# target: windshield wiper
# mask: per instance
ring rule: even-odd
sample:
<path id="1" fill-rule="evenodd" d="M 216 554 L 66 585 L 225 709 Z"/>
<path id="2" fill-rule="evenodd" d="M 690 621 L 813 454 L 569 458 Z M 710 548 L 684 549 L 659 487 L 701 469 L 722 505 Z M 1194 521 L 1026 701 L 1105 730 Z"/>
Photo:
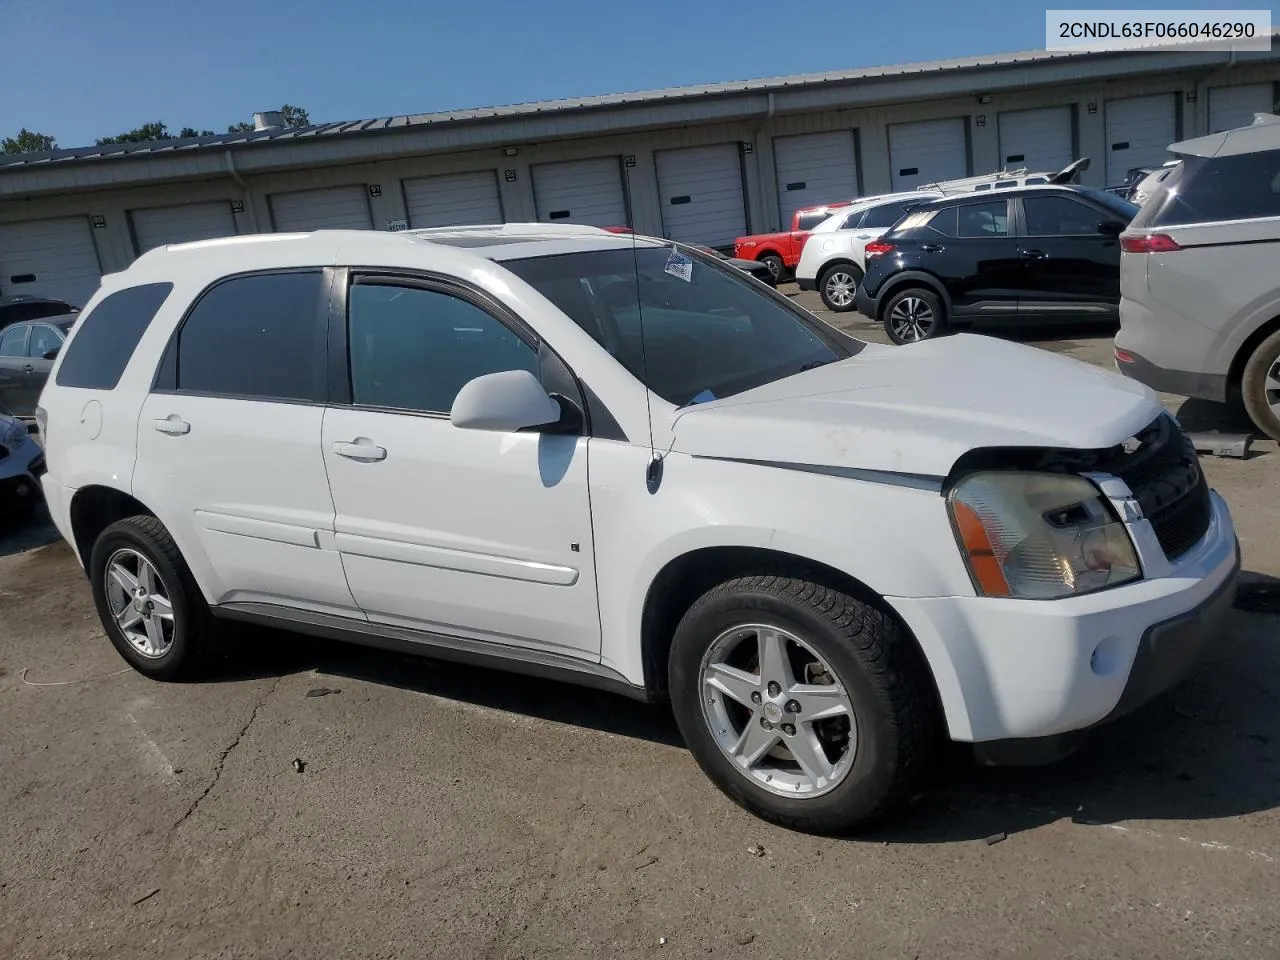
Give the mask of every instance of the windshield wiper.
<path id="1" fill-rule="evenodd" d="M 833 360 L 827 359 L 820 359 L 801 365 L 798 372 L 804 372 L 833 362 Z"/>

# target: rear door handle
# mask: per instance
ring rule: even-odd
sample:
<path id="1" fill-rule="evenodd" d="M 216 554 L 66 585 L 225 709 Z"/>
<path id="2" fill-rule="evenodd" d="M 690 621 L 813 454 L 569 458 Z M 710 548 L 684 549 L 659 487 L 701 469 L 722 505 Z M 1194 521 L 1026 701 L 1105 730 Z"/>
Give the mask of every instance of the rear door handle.
<path id="1" fill-rule="evenodd" d="M 1042 259 L 1047 259 L 1049 255 L 1046 251 L 1036 249 L 1020 250 L 1020 256 L 1026 259 L 1033 259 L 1037 260 Z"/>
<path id="2" fill-rule="evenodd" d="M 157 419 L 153 420 L 153 426 L 158 431 L 170 435 L 184 435 L 190 432 L 190 424 L 184 420 L 177 414 L 172 414 L 168 417 L 163 419 Z"/>
<path id="3" fill-rule="evenodd" d="M 921 245 L 920 250 L 927 252 L 940 252 L 943 248 L 940 244 L 926 243 Z"/>
<path id="4" fill-rule="evenodd" d="M 369 438 L 359 437 L 350 442 L 337 441 L 333 443 L 332 448 L 334 453 L 345 458 L 362 462 L 377 462 L 385 459 L 387 455 L 386 448 L 375 445 Z"/>
<path id="5" fill-rule="evenodd" d="M 29 364 L 25 364 L 23 368 L 24 372 L 29 373 L 33 373 L 34 369 L 33 365 Z"/>

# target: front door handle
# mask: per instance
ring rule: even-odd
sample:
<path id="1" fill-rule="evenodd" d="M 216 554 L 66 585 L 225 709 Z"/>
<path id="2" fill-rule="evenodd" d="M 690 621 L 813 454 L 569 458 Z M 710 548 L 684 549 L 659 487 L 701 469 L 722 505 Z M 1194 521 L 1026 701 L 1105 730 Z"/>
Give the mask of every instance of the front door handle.
<path id="1" fill-rule="evenodd" d="M 925 243 L 921 245 L 920 249 L 925 252 L 940 252 L 943 248 L 941 245 L 932 243 Z"/>
<path id="2" fill-rule="evenodd" d="M 376 445 L 366 437 L 358 437 L 354 441 L 348 442 L 338 441 L 333 443 L 332 448 L 334 453 L 345 458 L 362 462 L 377 462 L 385 459 L 387 455 L 386 448 Z"/>
<path id="3" fill-rule="evenodd" d="M 25 364 L 23 368 L 24 372 L 29 373 L 33 373 L 34 369 L 33 365 L 29 364 Z"/>
<path id="4" fill-rule="evenodd" d="M 1045 251 L 1037 249 L 1020 250 L 1020 256 L 1026 259 L 1040 260 L 1048 258 L 1049 254 Z"/>
<path id="5" fill-rule="evenodd" d="M 177 414 L 172 414 L 168 417 L 163 419 L 157 419 L 153 420 L 153 426 L 158 431 L 170 435 L 184 435 L 190 432 L 190 424 L 184 420 Z"/>

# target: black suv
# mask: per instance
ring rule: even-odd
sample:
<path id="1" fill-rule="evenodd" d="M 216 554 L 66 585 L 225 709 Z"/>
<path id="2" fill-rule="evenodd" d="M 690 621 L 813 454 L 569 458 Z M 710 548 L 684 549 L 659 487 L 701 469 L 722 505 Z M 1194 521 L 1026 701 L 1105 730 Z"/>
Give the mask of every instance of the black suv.
<path id="1" fill-rule="evenodd" d="M 866 246 L 866 274 L 855 295 L 858 310 L 884 324 L 890 339 L 899 344 L 932 338 L 951 328 L 983 318 L 1118 320 L 1120 246 L 1117 238 L 1139 208 L 1113 195 L 1087 187 L 1066 185 L 1013 188 L 999 196 L 966 194 L 917 206 L 879 239 Z"/>

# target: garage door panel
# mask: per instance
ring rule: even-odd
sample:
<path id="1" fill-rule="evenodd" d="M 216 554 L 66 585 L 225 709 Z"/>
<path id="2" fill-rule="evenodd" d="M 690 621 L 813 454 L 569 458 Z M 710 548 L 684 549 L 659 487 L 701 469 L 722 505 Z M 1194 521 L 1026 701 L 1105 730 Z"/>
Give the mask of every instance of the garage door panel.
<path id="1" fill-rule="evenodd" d="M 1129 169 L 1146 166 L 1156 166 L 1170 159 L 1167 147 L 1177 140 L 1177 97 L 1171 93 L 1153 96 L 1108 100 L 1105 105 L 1105 125 L 1107 148 L 1106 174 L 1108 184 L 1122 183 Z"/>
<path id="2" fill-rule="evenodd" d="M 57 298 L 82 308 L 97 289 L 102 273 L 91 229 L 87 217 L 62 217 L 0 225 L 0 296 L 27 294 Z"/>
<path id="3" fill-rule="evenodd" d="M 216 202 L 179 205 L 130 211 L 129 216 L 134 235 L 136 250 L 140 254 L 159 246 L 236 235 L 236 225 L 229 200 Z"/>
<path id="4" fill-rule="evenodd" d="M 629 220 L 619 156 L 603 157 L 533 165 L 531 171 L 538 221 L 581 224 L 602 227 L 626 225 Z"/>
<path id="5" fill-rule="evenodd" d="M 1025 167 L 1030 171 L 1044 171 L 1055 172 L 1064 168 L 1074 160 L 1073 129 L 1071 107 L 1063 107 L 1004 112 L 999 115 L 999 136 L 1001 165 L 1010 169 Z"/>
<path id="6" fill-rule="evenodd" d="M 833 132 L 777 137 L 772 141 L 782 230 L 787 229 L 794 213 L 799 208 L 849 200 L 858 195 L 858 182 L 855 141 L 853 130 L 842 130 Z"/>
<path id="7" fill-rule="evenodd" d="M 735 238 L 747 232 L 739 148 L 737 144 L 719 144 L 710 146 L 657 151 L 655 157 L 664 232 L 667 238 L 719 247 L 731 246 Z"/>
<path id="8" fill-rule="evenodd" d="M 500 223 L 504 221 L 495 170 L 485 170 L 462 173 L 407 179 L 402 184 L 410 227 L 419 228 Z"/>
<path id="9" fill-rule="evenodd" d="M 1210 88 L 1208 92 L 1210 132 L 1214 133 L 1252 124 L 1255 113 L 1272 113 L 1274 109 L 1274 85 L 1269 83 Z"/>
<path id="10" fill-rule="evenodd" d="M 272 194 L 270 200 L 273 222 L 277 231 L 308 231 L 320 229 L 371 229 L 373 225 L 365 185 L 346 186 Z"/>
<path id="11" fill-rule="evenodd" d="M 888 125 L 892 182 L 894 190 L 908 190 L 927 183 L 966 177 L 968 172 L 966 121 L 963 117 Z"/>

